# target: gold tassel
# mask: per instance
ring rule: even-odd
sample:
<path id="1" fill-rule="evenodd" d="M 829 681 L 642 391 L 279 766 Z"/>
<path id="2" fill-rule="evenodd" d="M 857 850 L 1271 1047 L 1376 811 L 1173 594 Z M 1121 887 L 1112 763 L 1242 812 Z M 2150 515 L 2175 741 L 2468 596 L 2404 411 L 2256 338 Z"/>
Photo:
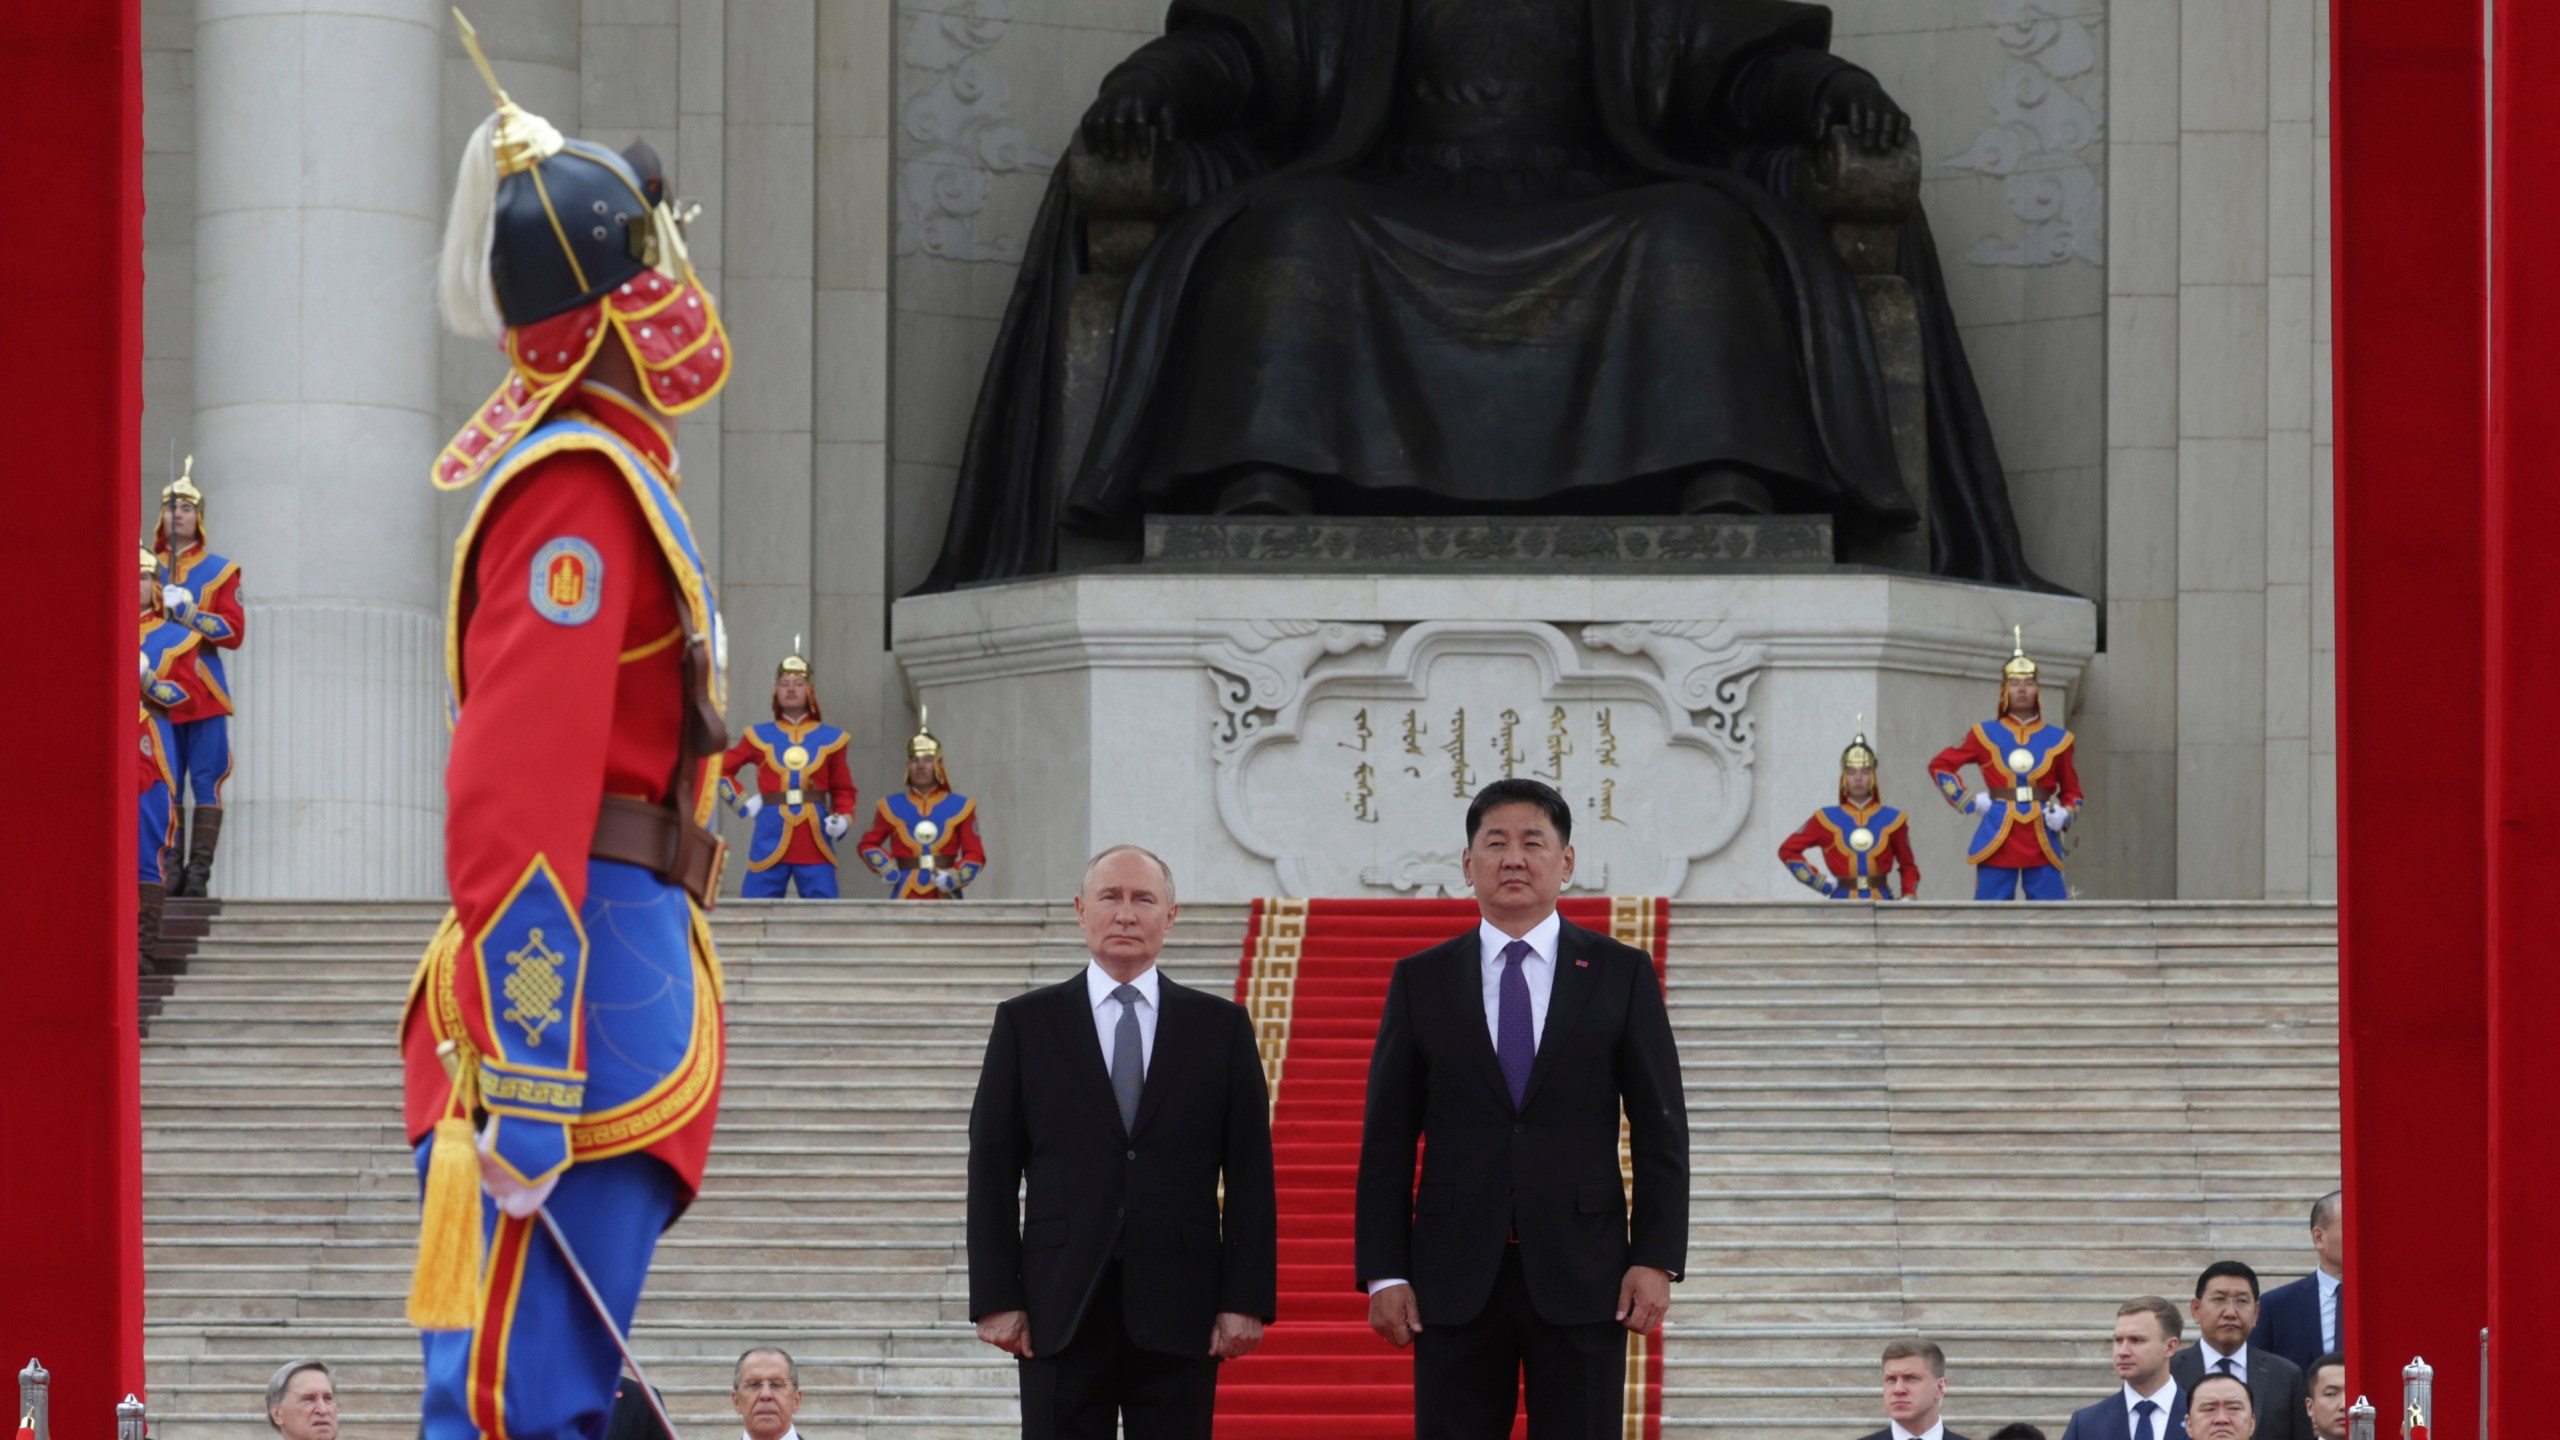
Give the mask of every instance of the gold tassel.
<path id="1" fill-rule="evenodd" d="M 421 1330 L 468 1330 L 475 1325 L 482 1257 L 480 1178 L 473 1128 L 467 1118 L 447 1118 L 435 1126 L 426 1183 L 417 1260 L 407 1303 L 407 1319 Z"/>
<path id="2" fill-rule="evenodd" d="M 469 1330 L 476 1324 L 482 1263 L 482 1217 L 480 1175 L 475 1133 L 462 1092 L 461 1066 L 454 1041 L 445 1041 L 437 1051 L 453 1082 L 451 1112 L 434 1127 L 426 1180 L 417 1258 L 406 1308 L 408 1323 L 421 1330 Z"/>

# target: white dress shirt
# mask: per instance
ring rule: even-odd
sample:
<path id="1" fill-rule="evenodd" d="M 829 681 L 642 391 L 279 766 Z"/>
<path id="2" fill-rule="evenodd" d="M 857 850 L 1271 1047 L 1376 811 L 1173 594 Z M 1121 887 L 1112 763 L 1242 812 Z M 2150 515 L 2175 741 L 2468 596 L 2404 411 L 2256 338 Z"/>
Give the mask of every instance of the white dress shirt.
<path id="1" fill-rule="evenodd" d="M 1529 992 L 1533 1047 L 1542 1040 L 1554 983 L 1561 923 L 1560 915 L 1552 912 L 1522 937 L 1532 948 L 1532 953 L 1522 960 L 1521 970 Z M 1499 1014 L 1501 981 L 1506 965 L 1502 952 L 1515 939 L 1484 920 L 1479 927 L 1483 1003 L 1488 1029 L 1498 1055 L 1500 1043 Z"/>
<path id="2" fill-rule="evenodd" d="M 2228 1358 L 2232 1363 L 2230 1373 L 2245 1384 L 2248 1379 L 2248 1346 L 2245 1341 L 2227 1357 L 2209 1341 L 2199 1339 L 2199 1350 L 2203 1375 L 2209 1376 L 2223 1372 L 2219 1368 L 2221 1360 Z"/>
<path id="3" fill-rule="evenodd" d="M 1561 924 L 1560 914 L 1552 912 L 1521 938 L 1530 944 L 1533 952 L 1522 960 L 1521 970 L 1529 991 L 1533 1047 L 1542 1040 L 1553 989 Z M 1502 951 L 1515 939 L 1487 921 L 1479 921 L 1481 992 L 1487 1027 L 1498 1056 L 1500 1043 L 1499 1015 L 1501 979 L 1506 966 Z M 1367 1289 L 1371 1295 L 1409 1281 L 1399 1277 L 1371 1281 Z"/>
<path id="4" fill-rule="evenodd" d="M 786 1431 L 785 1435 L 778 1440 L 800 1440 L 795 1424 Z M 754 1440 L 752 1434 L 742 1430 L 741 1440 Z"/>
<path id="5" fill-rule="evenodd" d="M 1109 1073 L 1116 1046 L 1116 1034 L 1123 1007 L 1113 994 L 1120 984 L 1095 960 L 1089 960 L 1085 978 L 1105 1070 Z M 1160 1008 L 1159 971 L 1153 965 L 1129 983 L 1141 993 L 1136 1009 L 1141 1043 L 1141 1079 L 1151 1063 Z"/>
<path id="6" fill-rule="evenodd" d="M 2323 1353 L 2343 1353 L 2338 1327 L 2342 1318 L 2337 1313 L 2337 1296 L 2343 1278 L 2328 1273 L 2325 1269 L 2315 1269 Z"/>
<path id="7" fill-rule="evenodd" d="M 1944 1440 L 1945 1427 L 1942 1416 L 1925 1432 L 1911 1432 L 1898 1421 L 1888 1421 L 1892 1440 Z"/>
<path id="8" fill-rule="evenodd" d="M 2139 1393 L 2129 1381 L 2122 1385 L 2122 1399 L 2127 1411 L 2128 1434 L 2139 1440 L 2141 1417 L 2136 1408 L 2144 1399 L 2153 1402 L 2157 1407 L 2152 1417 L 2154 1440 L 2178 1440 L 2170 1432 L 2171 1413 L 2178 1393 L 2177 1381 L 2172 1377 L 2165 1380 L 2159 1391 L 2146 1395 Z"/>

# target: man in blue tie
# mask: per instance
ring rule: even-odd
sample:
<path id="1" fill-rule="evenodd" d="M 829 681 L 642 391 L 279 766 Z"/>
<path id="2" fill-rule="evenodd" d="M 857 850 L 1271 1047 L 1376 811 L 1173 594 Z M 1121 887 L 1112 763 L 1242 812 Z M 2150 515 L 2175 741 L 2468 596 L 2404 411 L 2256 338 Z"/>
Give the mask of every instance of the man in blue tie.
<path id="1" fill-rule="evenodd" d="M 1629 1335 L 1653 1332 L 1685 1263 L 1688 1226 L 1689 1136 L 1680 1066 L 1659 978 L 1647 954 L 1561 920 L 1556 901 L 1573 874 L 1570 808 L 1552 787 L 1523 777 L 1491 783 L 1469 805 L 1462 868 L 1481 912 L 1478 927 L 1395 964 L 1370 1064 L 1355 1203 L 1355 1278 L 1370 1295 L 1370 1326 L 1395 1346 L 1413 1345 L 1417 1440 L 1500 1440 L 1511 1433 L 1524 1384 L 1530 1440 L 1612 1440 L 1621 1434 Z M 1618 1163 L 1622 1107 L 1634 1175 L 1630 1204 Z"/>
<path id="2" fill-rule="evenodd" d="M 2261 1349 L 2290 1359 L 2307 1373 L 2320 1355 L 2343 1351 L 2343 1290 L 2344 1224 L 2342 1191 L 2332 1191 L 2314 1203 L 2310 1213 L 2310 1237 L 2317 1261 L 2313 1273 L 2265 1292 L 2249 1343 L 2252 1349 Z"/>
<path id="3" fill-rule="evenodd" d="M 2172 1360 L 2180 1348 L 2183 1323 L 2175 1307 L 2163 1297 L 2143 1296 L 2118 1307 L 2110 1351 L 2121 1386 L 2116 1394 L 2075 1412 L 2064 1429 L 2062 1440 L 2186 1440 L 2186 1401 L 2171 1373 Z"/>

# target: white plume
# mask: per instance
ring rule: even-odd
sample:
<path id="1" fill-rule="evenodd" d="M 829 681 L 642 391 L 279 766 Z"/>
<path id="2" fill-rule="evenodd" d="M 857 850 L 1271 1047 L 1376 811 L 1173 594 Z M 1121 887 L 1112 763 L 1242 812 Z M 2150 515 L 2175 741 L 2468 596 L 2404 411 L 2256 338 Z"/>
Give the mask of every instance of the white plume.
<path id="1" fill-rule="evenodd" d="M 491 270 L 498 180 L 494 136 L 499 117 L 493 113 L 472 132 L 459 163 L 438 266 L 437 298 L 445 322 L 457 335 L 493 340 L 503 333 L 504 323 L 495 295 Z"/>

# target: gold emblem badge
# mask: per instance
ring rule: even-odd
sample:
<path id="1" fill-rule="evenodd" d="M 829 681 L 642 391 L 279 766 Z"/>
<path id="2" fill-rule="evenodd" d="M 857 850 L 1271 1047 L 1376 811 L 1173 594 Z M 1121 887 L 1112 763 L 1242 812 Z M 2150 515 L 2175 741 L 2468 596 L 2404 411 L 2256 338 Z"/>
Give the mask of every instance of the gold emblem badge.
<path id="1" fill-rule="evenodd" d="M 1863 853 L 1873 849 L 1876 838 L 1873 832 L 1864 825 L 1853 830 L 1846 839 L 1853 850 Z"/>
<path id="2" fill-rule="evenodd" d="M 919 821 L 912 829 L 920 847 L 919 868 L 929 872 L 936 869 L 936 859 L 932 847 L 941 833 L 941 827 L 930 819 Z"/>
<path id="3" fill-rule="evenodd" d="M 2031 751 L 2022 747 L 2011 751 L 2006 758 L 2008 767 L 2015 773 L 2023 777 L 2033 770 L 2037 761 Z"/>
<path id="4" fill-rule="evenodd" d="M 510 1006 L 501 1017 L 523 1028 L 528 1046 L 540 1046 L 543 1031 L 563 1018 L 557 1004 L 566 992 L 559 972 L 566 958 L 546 946 L 542 928 L 531 929 L 525 947 L 503 957 L 512 970 L 502 987 Z"/>
<path id="5" fill-rule="evenodd" d="M 793 744 L 784 751 L 781 759 L 784 766 L 792 770 L 801 770 L 806 768 L 810 759 L 809 751 L 801 745 Z"/>

